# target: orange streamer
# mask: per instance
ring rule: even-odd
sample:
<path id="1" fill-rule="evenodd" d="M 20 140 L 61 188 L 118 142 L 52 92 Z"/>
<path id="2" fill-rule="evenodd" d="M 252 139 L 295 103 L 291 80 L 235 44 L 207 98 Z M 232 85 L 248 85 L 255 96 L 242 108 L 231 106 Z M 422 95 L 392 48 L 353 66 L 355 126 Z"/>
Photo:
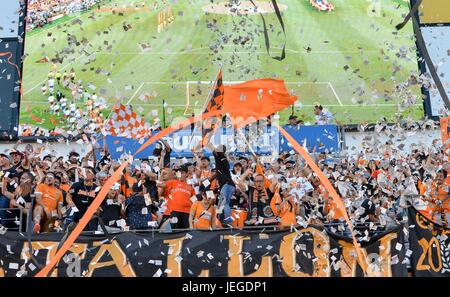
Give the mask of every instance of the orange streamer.
<path id="1" fill-rule="evenodd" d="M 122 172 L 129 163 L 129 159 L 119 167 L 119 168 L 106 182 L 95 199 L 89 207 L 84 215 L 80 220 L 76 227 L 69 236 L 62 246 L 57 252 L 56 254 L 43 269 L 36 274 L 36 277 L 46 277 L 53 268 L 60 260 L 75 241 L 100 206 L 110 189 L 114 184 L 119 179 Z"/>

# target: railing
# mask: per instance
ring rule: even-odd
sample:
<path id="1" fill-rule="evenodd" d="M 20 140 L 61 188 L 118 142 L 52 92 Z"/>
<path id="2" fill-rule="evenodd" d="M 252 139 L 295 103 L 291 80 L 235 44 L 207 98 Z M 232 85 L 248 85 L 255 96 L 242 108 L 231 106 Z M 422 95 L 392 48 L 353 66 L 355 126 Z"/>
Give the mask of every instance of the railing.
<path id="1" fill-rule="evenodd" d="M 8 230 L 15 231 L 22 231 L 23 217 L 23 210 L 20 208 L 0 208 L 0 225 L 2 225 L 8 229 Z"/>
<path id="2" fill-rule="evenodd" d="M 291 230 L 295 230 L 290 227 L 281 227 L 278 225 L 263 225 L 261 226 L 246 226 L 243 228 L 227 227 L 211 229 L 192 229 L 188 228 L 182 229 L 174 229 L 166 230 L 154 228 L 133 230 L 129 230 L 125 231 L 121 230 L 109 232 L 108 233 L 112 234 L 125 232 L 142 233 L 175 233 L 180 232 L 203 231 L 207 232 L 212 231 L 218 231 L 233 230 L 237 232 L 242 231 L 248 231 L 263 232 L 268 231 Z M 333 223 L 328 223 L 321 225 L 315 224 L 311 224 L 307 227 L 325 228 L 328 232 L 344 237 L 348 235 L 348 237 L 351 236 L 345 222 L 337 222 Z M 374 223 L 371 227 L 376 227 L 376 230 L 369 230 L 369 235 L 373 237 L 391 230 L 378 223 Z M 355 230 L 368 230 L 370 223 L 360 223 L 353 226 Z M 102 235 L 105 233 L 95 230 L 97 231 L 84 231 L 80 234 L 87 235 Z M 338 230 L 334 232 L 330 231 L 331 227 L 336 227 L 338 226 L 344 226 L 343 230 Z M 292 226 L 297 230 L 303 228 L 301 225 Z"/>

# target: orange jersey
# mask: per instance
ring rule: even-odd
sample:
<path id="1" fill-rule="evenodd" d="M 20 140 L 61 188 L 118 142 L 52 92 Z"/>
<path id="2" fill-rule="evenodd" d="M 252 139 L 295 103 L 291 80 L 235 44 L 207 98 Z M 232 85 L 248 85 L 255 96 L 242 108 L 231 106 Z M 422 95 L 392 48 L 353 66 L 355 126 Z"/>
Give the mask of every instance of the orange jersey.
<path id="1" fill-rule="evenodd" d="M 201 170 L 200 175 L 200 179 L 211 179 L 209 178 L 213 175 L 212 174 L 211 170 Z M 214 189 L 218 187 L 218 185 L 216 179 L 215 179 L 211 181 L 210 189 Z"/>
<path id="2" fill-rule="evenodd" d="M 248 212 L 246 210 L 232 209 L 231 210 L 231 216 L 233 220 L 232 222 L 232 226 L 238 228 L 243 229 L 244 227 L 245 222 L 247 219 Z M 220 222 L 216 225 L 220 226 Z"/>
<path id="3" fill-rule="evenodd" d="M 60 189 L 67 193 L 69 191 L 70 187 L 70 185 L 66 184 L 61 184 L 60 187 Z"/>
<path id="4" fill-rule="evenodd" d="M 332 219 L 334 220 L 338 220 L 343 219 L 345 218 L 344 213 L 343 213 L 341 208 L 339 208 L 337 204 L 334 200 L 332 196 L 331 198 L 327 190 L 321 185 L 320 185 L 318 189 L 318 192 L 324 196 L 325 202 L 325 212 L 328 214 L 331 210 L 333 215 Z M 346 198 L 341 198 L 342 201 Z"/>
<path id="5" fill-rule="evenodd" d="M 42 204 L 51 211 L 56 210 L 58 205 L 58 203 L 63 203 L 63 197 L 62 192 L 55 187 L 40 183 L 36 188 L 35 193 L 37 194 L 41 194 Z"/>
<path id="6" fill-rule="evenodd" d="M 184 182 L 176 180 L 166 181 L 166 194 L 168 198 L 167 204 L 170 211 L 174 211 L 186 213 L 189 213 L 192 205 L 191 197 L 195 195 L 195 191 L 193 187 Z"/>
<path id="7" fill-rule="evenodd" d="M 216 213 L 214 205 L 210 205 L 207 209 L 201 201 L 197 201 L 192 205 L 191 210 L 191 212 L 194 212 L 194 218 L 193 227 L 197 229 L 208 229 L 212 227 L 212 223 L 216 216 Z"/>
<path id="8" fill-rule="evenodd" d="M 296 217 L 295 215 L 297 208 L 291 196 L 288 200 L 283 201 L 278 193 L 275 193 L 271 201 L 271 207 L 274 214 L 281 219 L 280 225 L 283 226 L 287 226 L 296 225 Z M 279 207 L 279 210 L 277 210 L 277 203 Z"/>

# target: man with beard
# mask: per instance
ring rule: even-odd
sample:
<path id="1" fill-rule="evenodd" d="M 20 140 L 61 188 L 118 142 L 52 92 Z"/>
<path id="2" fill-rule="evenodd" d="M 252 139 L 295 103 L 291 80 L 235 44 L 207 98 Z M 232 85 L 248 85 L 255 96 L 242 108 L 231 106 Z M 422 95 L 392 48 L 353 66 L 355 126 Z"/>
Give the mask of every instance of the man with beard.
<path id="1" fill-rule="evenodd" d="M 84 175 L 84 179 L 82 181 L 74 183 L 71 187 L 67 194 L 66 198 L 69 209 L 65 224 L 66 226 L 73 221 L 78 222 L 84 215 L 88 208 L 91 204 L 95 198 L 97 193 L 101 189 L 94 182 L 95 175 L 93 167 L 83 167 Z M 91 220 L 86 227 L 86 231 L 92 231 L 97 229 L 96 222 L 97 221 Z"/>
<path id="2" fill-rule="evenodd" d="M 249 220 L 248 224 L 253 225 L 273 225 L 277 223 L 276 218 L 272 211 L 270 202 L 274 195 L 274 193 L 269 188 L 265 188 L 265 177 L 261 174 L 256 174 L 254 181 L 254 187 L 249 187 L 248 194 L 249 212 Z"/>
<path id="3" fill-rule="evenodd" d="M 12 157 L 13 161 L 13 166 L 19 174 L 20 173 L 27 171 L 29 171 L 30 167 L 29 164 L 28 155 L 27 157 L 28 152 L 26 151 L 25 150 L 25 154 L 21 152 L 14 150 L 10 152 L 10 156 Z"/>

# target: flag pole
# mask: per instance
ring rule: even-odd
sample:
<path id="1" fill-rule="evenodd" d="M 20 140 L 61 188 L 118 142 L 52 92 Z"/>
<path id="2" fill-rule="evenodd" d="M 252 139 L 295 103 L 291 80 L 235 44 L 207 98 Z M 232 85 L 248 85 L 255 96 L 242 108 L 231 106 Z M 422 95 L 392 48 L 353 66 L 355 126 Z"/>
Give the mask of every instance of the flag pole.
<path id="1" fill-rule="evenodd" d="M 165 99 L 163 99 L 162 103 L 163 119 L 163 127 L 164 129 L 166 128 L 166 124 L 165 109 Z"/>

